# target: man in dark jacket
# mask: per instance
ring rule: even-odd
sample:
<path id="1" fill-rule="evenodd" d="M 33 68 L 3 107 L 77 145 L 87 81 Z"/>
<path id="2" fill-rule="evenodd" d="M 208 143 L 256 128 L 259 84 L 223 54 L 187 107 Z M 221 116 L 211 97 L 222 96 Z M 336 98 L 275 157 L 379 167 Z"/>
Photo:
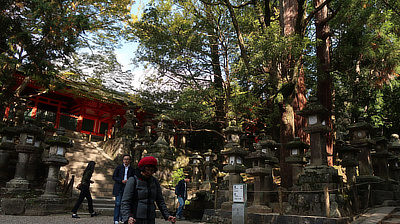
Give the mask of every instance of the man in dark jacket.
<path id="1" fill-rule="evenodd" d="M 165 220 L 175 223 L 175 217 L 171 216 L 166 206 L 159 182 L 153 175 L 157 170 L 157 161 L 152 155 L 141 159 L 138 164 L 138 168 L 135 171 L 134 176 L 129 178 L 124 191 L 121 207 L 121 211 L 123 220 L 127 220 L 129 224 L 155 224 L 156 212 L 156 204 Z"/>
<path id="2" fill-rule="evenodd" d="M 182 216 L 183 210 L 185 203 L 186 198 L 187 200 L 187 183 L 191 182 L 190 181 L 190 177 L 188 176 L 185 177 L 185 178 L 179 181 L 176 187 L 176 192 L 178 199 L 179 206 L 176 215 L 177 219 L 181 219 L 183 220 L 186 218 Z"/>
<path id="3" fill-rule="evenodd" d="M 123 156 L 123 164 L 116 167 L 112 177 L 115 182 L 113 189 L 113 194 L 115 197 L 114 219 L 114 224 L 118 224 L 121 216 L 120 213 L 121 202 L 124 189 L 129 177 L 133 176 L 133 172 L 134 172 L 133 168 L 130 166 L 131 160 L 131 156 L 127 154 Z"/>

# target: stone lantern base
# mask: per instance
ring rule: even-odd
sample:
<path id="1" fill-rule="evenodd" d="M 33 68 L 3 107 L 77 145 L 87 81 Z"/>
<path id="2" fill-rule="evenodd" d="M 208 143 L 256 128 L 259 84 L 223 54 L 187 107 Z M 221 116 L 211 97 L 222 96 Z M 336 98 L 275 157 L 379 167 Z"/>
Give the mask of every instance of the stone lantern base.
<path id="1" fill-rule="evenodd" d="M 216 187 L 216 183 L 212 181 L 205 181 L 199 186 L 199 190 L 204 191 L 214 191 Z"/>
<path id="2" fill-rule="evenodd" d="M 360 205 L 364 208 L 369 206 L 382 205 L 386 201 L 394 201 L 400 199 L 400 191 L 399 186 L 396 181 L 384 180 L 376 176 L 368 175 L 364 175 L 358 176 L 356 178 L 358 197 L 360 201 Z"/>
<path id="3" fill-rule="evenodd" d="M 299 191 L 294 192 L 289 194 L 288 200 L 289 202 L 285 205 L 285 209 L 288 214 L 301 215 L 323 216 L 327 216 L 326 205 L 326 196 L 324 193 L 324 188 L 329 188 L 329 213 L 330 217 L 342 217 L 347 216 L 350 212 L 350 210 L 344 196 L 340 192 L 341 184 L 342 180 L 335 168 L 325 165 L 320 166 L 306 166 L 303 173 L 299 178 L 298 184 Z"/>
<path id="4" fill-rule="evenodd" d="M 221 210 L 224 211 L 232 211 L 232 207 L 233 203 L 232 201 L 226 201 L 228 202 L 223 202 L 221 205 Z"/>
<path id="5" fill-rule="evenodd" d="M 13 179 L 6 183 L 6 187 L 4 188 L 7 193 L 10 193 L 24 191 L 29 191 L 29 185 L 30 185 L 28 180 L 22 179 Z"/>
<path id="6" fill-rule="evenodd" d="M 272 208 L 269 207 L 265 205 L 253 205 L 247 208 L 248 213 L 272 213 Z"/>

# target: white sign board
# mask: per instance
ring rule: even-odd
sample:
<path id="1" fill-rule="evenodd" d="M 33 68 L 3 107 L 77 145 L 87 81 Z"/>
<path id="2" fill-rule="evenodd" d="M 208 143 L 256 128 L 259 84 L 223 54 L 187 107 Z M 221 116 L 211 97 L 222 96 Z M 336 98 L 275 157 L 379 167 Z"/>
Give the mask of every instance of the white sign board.
<path id="1" fill-rule="evenodd" d="M 233 202 L 236 203 L 245 203 L 246 201 L 246 195 L 247 193 L 246 184 L 234 184 L 233 187 Z"/>

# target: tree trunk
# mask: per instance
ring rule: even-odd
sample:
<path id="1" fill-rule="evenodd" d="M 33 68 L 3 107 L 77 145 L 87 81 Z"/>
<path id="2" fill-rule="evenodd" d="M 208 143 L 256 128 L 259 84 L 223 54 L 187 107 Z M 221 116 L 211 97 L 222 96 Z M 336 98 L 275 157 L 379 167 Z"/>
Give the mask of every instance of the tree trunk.
<path id="1" fill-rule="evenodd" d="M 304 139 L 306 135 L 302 132 L 301 128 L 304 127 L 305 119 L 295 115 L 294 111 L 303 109 L 306 103 L 305 94 L 305 88 L 304 75 L 302 71 L 302 55 L 297 55 L 289 54 L 286 60 L 282 64 L 282 71 L 280 79 L 283 86 L 288 84 L 296 87 L 290 95 L 289 99 L 285 99 L 280 105 L 280 114 L 281 118 L 280 125 L 280 141 L 282 145 L 294 139 L 296 134 Z M 287 37 L 295 35 L 303 35 L 303 31 L 302 22 L 305 11 L 304 8 L 305 4 L 305 0 L 281 0 L 280 3 L 282 35 Z M 280 154 L 281 179 L 281 186 L 287 188 L 293 186 L 292 171 L 290 164 L 286 163 L 285 160 L 291 153 L 282 146 Z"/>
<path id="2" fill-rule="evenodd" d="M 329 71 L 331 65 L 330 50 L 331 46 L 329 37 L 330 29 L 327 23 L 328 15 L 328 10 L 327 6 L 325 6 L 315 14 L 315 20 L 317 44 L 316 50 L 318 62 L 317 69 L 318 78 L 317 97 L 322 105 L 330 111 L 332 110 L 332 91 L 331 86 L 332 80 Z M 326 149 L 329 154 L 333 154 L 333 134 L 328 132 L 327 137 L 327 149 Z M 332 122 L 331 115 L 324 118 L 328 127 L 333 128 Z M 326 1 L 324 0 L 314 0 L 314 7 L 316 8 L 320 5 Z M 328 165 L 333 165 L 333 158 L 329 156 L 328 161 Z"/>

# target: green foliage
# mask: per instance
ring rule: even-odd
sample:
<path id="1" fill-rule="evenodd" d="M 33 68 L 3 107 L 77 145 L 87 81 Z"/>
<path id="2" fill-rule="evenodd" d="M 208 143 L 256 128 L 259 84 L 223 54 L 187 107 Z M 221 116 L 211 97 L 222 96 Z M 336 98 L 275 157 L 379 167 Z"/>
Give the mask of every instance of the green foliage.
<path id="1" fill-rule="evenodd" d="M 4 106 L 13 100 L 13 92 L 8 89 L 15 85 L 13 75 L 17 70 L 21 71 L 27 76 L 33 77 L 37 83 L 43 85 L 44 89 L 52 89 L 57 83 L 53 82 L 56 76 L 62 71 L 76 72 L 73 55 L 80 48 L 96 48 L 104 53 L 104 49 L 112 49 L 118 45 L 116 40 L 123 27 L 122 21 L 130 18 L 129 11 L 130 0 L 113 0 L 109 1 L 99 0 L 90 0 L 77 2 L 72 0 L 54 1 L 30 0 L 20 0 L 16 1 L 3 1 L 0 5 L 0 32 L 0 82 L 2 89 L 0 104 Z M 117 63 L 112 60 L 108 65 Z M 17 93 L 14 94 L 19 97 Z"/>
<path id="2" fill-rule="evenodd" d="M 228 10 L 227 4 L 207 4 L 203 1 L 192 1 L 155 1 L 148 7 L 140 20 L 131 23 L 132 39 L 139 42 L 140 46 L 136 54 L 136 63 L 145 63 L 156 70 L 145 82 L 149 88 L 141 92 L 147 104 L 162 111 L 169 111 L 169 115 L 188 124 L 210 123 L 218 117 L 218 102 L 223 101 L 225 119 L 235 119 L 241 124 L 255 123 L 261 128 L 275 130 L 279 125 L 279 104 L 284 102 L 290 104 L 297 89 L 298 72 L 302 71 L 305 75 L 306 95 L 315 95 L 320 80 L 326 78 L 317 73 L 319 60 L 316 54 L 316 46 L 320 43 L 316 40 L 314 21 L 301 28 L 297 35 L 283 36 L 279 16 L 279 1 L 269 1 L 270 17 L 263 17 L 266 25 L 262 24 L 260 15 L 266 12 L 266 6 L 257 1 L 238 6 L 239 2 L 234 1 L 228 2 L 235 6 L 233 12 Z M 335 129 L 344 131 L 346 126 L 360 117 L 364 117 L 375 126 L 389 129 L 399 122 L 397 99 L 399 64 L 400 3 L 396 1 L 360 0 L 339 0 L 329 2 L 329 10 L 339 9 L 338 14 L 328 21 L 331 38 L 331 65 L 329 72 L 322 75 L 332 77 L 334 94 Z M 308 3 L 305 9 L 309 15 L 315 9 Z M 213 57 L 213 45 L 218 46 L 218 57 Z M 244 43 L 239 43 L 238 32 L 240 32 Z M 236 19 L 239 30 L 231 24 Z M 248 57 L 248 66 L 244 60 L 243 53 Z M 216 66 L 222 71 L 219 78 Z M 223 79 L 222 83 L 215 82 L 218 78 Z M 238 45 L 244 44 L 245 52 Z M 328 15 L 336 15 L 330 11 Z"/>
<path id="3" fill-rule="evenodd" d="M 335 72 L 333 74 L 334 80 L 336 124 L 338 130 L 342 130 L 350 123 L 358 120 L 358 117 L 363 117 L 374 126 L 386 129 L 391 127 L 387 126 L 393 121 L 398 120 L 390 114 L 396 114 L 395 107 L 390 106 L 395 104 L 391 99 L 395 93 L 391 91 L 397 82 L 395 79 L 400 57 L 400 41 L 398 33 L 399 25 L 397 16 L 388 5 L 383 4 L 379 1 L 345 1 L 346 10 L 341 11 L 334 21 L 333 26 L 337 32 L 333 51 Z"/>
<path id="4" fill-rule="evenodd" d="M 180 180 L 184 179 L 184 175 L 183 168 L 180 168 L 172 172 L 171 176 L 172 180 L 172 186 L 176 186 Z"/>

